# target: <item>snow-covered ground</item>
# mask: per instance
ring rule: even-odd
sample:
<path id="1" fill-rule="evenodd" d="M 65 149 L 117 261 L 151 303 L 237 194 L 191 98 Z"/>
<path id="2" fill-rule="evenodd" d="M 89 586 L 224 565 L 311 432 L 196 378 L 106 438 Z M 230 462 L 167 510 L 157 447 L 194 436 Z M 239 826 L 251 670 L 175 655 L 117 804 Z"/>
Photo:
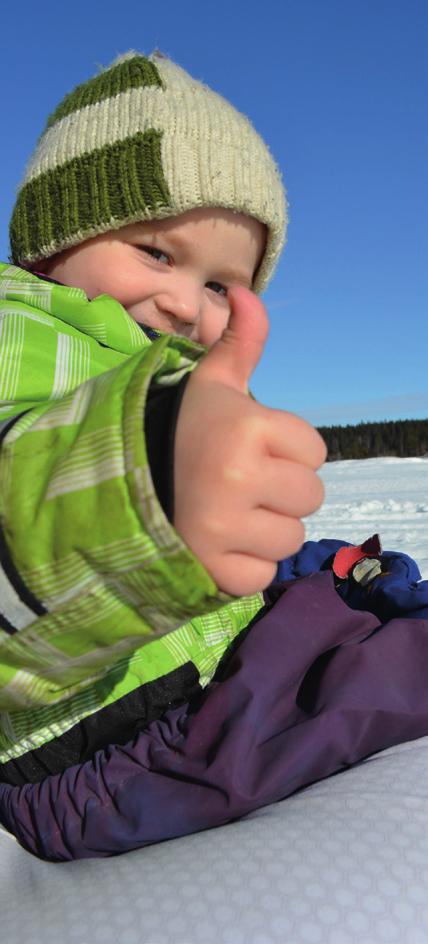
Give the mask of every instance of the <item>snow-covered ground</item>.
<path id="1" fill-rule="evenodd" d="M 358 544 L 376 532 L 380 535 L 382 545 L 385 550 L 403 551 L 415 559 L 424 579 L 428 579 L 428 458 L 388 458 L 337 461 L 326 464 L 321 472 L 326 492 L 325 502 L 319 511 L 306 521 L 306 538 L 313 540 L 324 538 L 337 538 Z"/>

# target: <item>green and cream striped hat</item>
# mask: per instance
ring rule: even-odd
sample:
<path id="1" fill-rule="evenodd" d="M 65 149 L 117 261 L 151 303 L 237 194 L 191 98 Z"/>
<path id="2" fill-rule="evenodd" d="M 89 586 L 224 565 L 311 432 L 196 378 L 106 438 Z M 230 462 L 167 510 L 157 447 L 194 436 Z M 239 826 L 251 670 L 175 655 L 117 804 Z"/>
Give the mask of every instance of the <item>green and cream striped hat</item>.
<path id="1" fill-rule="evenodd" d="M 271 276 L 284 243 L 286 226 L 286 201 L 279 171 L 268 149 L 249 121 L 224 99 L 159 53 L 146 57 L 133 51 L 117 58 L 112 65 L 67 95 L 49 118 L 19 190 L 10 225 L 11 261 L 27 266 L 96 235 L 136 221 L 172 217 L 197 207 L 224 207 L 253 217 L 267 225 L 268 236 L 265 254 L 257 275 L 256 291 L 262 291 Z"/>

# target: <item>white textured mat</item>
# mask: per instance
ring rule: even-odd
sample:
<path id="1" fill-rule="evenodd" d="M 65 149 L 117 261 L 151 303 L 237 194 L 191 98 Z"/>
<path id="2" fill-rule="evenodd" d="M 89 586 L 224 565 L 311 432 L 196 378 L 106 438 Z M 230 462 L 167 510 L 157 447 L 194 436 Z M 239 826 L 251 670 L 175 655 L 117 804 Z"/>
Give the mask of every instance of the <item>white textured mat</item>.
<path id="1" fill-rule="evenodd" d="M 267 807 L 241 821 L 208 832 L 151 847 L 113 859 L 62 864 L 44 864 L 23 851 L 6 833 L 0 831 L 0 906 L 1 940 L 13 944 L 158 944 L 375 944 L 428 944 L 428 737 L 381 752 L 358 766 L 303 791 L 284 802 Z"/>

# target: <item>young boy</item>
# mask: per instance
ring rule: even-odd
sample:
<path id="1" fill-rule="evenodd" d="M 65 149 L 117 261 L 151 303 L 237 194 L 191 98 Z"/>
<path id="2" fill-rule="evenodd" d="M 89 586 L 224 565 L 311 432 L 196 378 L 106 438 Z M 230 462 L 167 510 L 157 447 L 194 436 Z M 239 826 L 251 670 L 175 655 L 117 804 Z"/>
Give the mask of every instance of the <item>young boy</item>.
<path id="1" fill-rule="evenodd" d="M 325 458 L 319 434 L 296 416 L 257 405 L 248 395 L 248 381 L 262 351 L 268 326 L 264 307 L 254 294 L 265 287 L 282 248 L 286 222 L 284 194 L 277 169 L 266 147 L 247 120 L 214 93 L 166 59 L 130 53 L 67 96 L 48 121 L 19 192 L 11 224 L 12 266 L 1 267 L 2 312 L 0 497 L 1 547 L 0 590 L 0 779 L 12 784 L 35 783 L 89 757 L 109 743 L 126 744 L 134 733 L 208 684 L 225 650 L 262 607 L 261 591 L 273 579 L 277 561 L 298 549 L 304 539 L 301 518 L 318 508 L 323 490 L 315 471 Z"/>

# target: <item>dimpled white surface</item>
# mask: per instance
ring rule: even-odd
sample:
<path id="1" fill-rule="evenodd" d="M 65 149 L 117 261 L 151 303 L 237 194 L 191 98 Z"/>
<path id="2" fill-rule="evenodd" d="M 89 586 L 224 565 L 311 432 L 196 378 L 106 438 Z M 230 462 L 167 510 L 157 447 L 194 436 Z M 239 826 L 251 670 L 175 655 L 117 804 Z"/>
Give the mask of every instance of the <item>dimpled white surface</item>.
<path id="1" fill-rule="evenodd" d="M 113 859 L 84 861 L 60 865 L 43 863 L 24 852 L 7 833 L 0 832 L 0 889 L 2 941 L 32 944 L 206 944 L 404 944 L 427 944 L 428 932 L 428 737 L 380 753 L 350 770 L 312 786 L 285 801 L 263 809 L 238 822 L 211 831 L 151 847 Z"/>

